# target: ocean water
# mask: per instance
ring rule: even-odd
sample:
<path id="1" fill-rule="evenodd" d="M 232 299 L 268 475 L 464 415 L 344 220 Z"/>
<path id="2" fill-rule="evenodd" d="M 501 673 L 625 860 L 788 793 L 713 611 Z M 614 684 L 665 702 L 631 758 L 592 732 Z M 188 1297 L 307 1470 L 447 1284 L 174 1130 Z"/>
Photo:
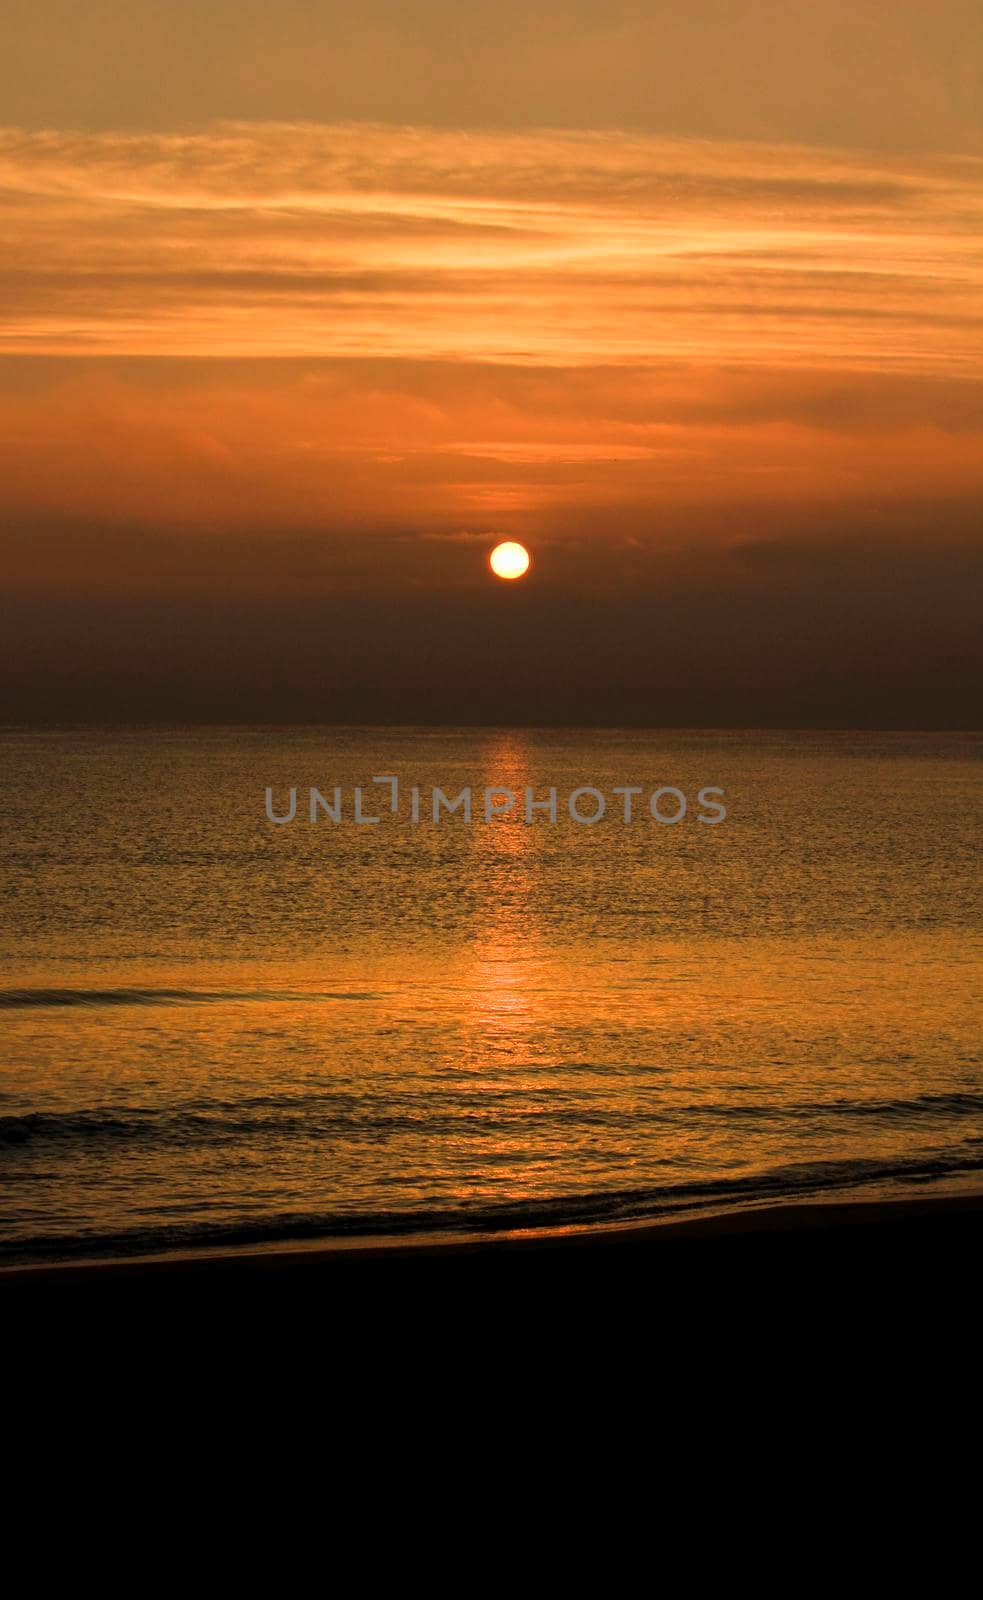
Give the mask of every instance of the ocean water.
<path id="1" fill-rule="evenodd" d="M 983 1170 L 979 898 L 981 737 L 964 735 L 240 728 L 234 729 L 0 731 L 0 1261 L 43 1260 L 321 1237 L 385 1236 L 598 1224 L 786 1199 L 970 1182 Z M 584 785 L 605 795 L 605 817 L 580 824 L 568 815 L 567 796 Z M 681 790 L 688 810 L 676 824 L 653 820 L 647 800 L 659 786 Z M 454 795 L 470 785 L 476 814 L 429 819 L 432 788 Z M 484 822 L 480 802 L 488 785 L 512 790 L 517 809 Z M 341 788 L 341 821 L 307 818 L 311 785 L 329 800 Z M 521 815 L 526 788 L 541 798 L 556 787 L 559 815 Z M 699 790 L 723 789 L 724 821 L 700 822 Z M 274 825 L 266 816 L 267 785 L 277 815 L 298 788 L 296 820 Z M 629 823 L 614 789 L 639 786 Z M 354 821 L 354 786 L 378 823 Z"/>

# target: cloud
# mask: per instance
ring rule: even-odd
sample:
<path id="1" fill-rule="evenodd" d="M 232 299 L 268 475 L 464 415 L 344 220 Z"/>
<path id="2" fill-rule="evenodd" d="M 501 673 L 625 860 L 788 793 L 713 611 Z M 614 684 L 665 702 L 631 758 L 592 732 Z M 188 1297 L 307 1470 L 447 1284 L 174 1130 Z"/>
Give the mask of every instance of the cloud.
<path id="1" fill-rule="evenodd" d="M 805 509 L 839 527 L 853 506 L 876 498 L 890 527 L 907 504 L 918 502 L 925 538 L 943 524 L 951 501 L 976 502 L 983 491 L 983 385 L 966 378 L 704 365 L 558 368 L 454 362 L 353 359 L 337 362 L 60 356 L 0 360 L 0 504 L 8 581 L 60 574 L 63 581 L 182 583 L 199 570 L 213 583 L 224 562 L 228 583 L 261 584 L 248 540 L 264 540 L 272 552 L 300 549 L 300 565 L 284 554 L 283 581 L 307 583 L 309 543 L 366 542 L 364 562 L 384 561 L 382 534 L 459 540 L 460 530 L 562 541 L 586 533 L 603 549 L 625 533 L 659 548 L 719 543 L 722 531 L 782 523 L 791 539 Z M 220 563 L 202 550 L 232 534 L 243 538 L 239 556 L 225 543 Z M 52 542 L 44 527 L 75 528 Z M 99 526 L 118 531 L 108 543 L 97 535 Z"/>
<path id="2" fill-rule="evenodd" d="M 455 134 L 427 128 L 234 125 L 179 136 L 8 132 L 0 138 L 0 199 L 8 244 L 0 274 L 0 492 L 5 578 L 11 589 L 214 595 L 366 593 L 383 588 L 456 592 L 484 582 L 483 542 L 512 535 L 535 545 L 537 576 L 589 593 L 653 594 L 764 540 L 766 557 L 726 560 L 728 584 L 778 568 L 774 549 L 846 538 L 864 549 L 898 539 L 963 548 L 975 534 L 983 476 L 983 342 L 978 338 L 980 162 L 569 132 Z"/>
<path id="3" fill-rule="evenodd" d="M 982 162 L 969 158 L 889 158 L 831 150 L 562 131 L 467 133 L 417 127 L 229 124 L 181 135 L 0 133 L 0 204 L 7 236 L 0 352 L 201 357 L 396 358 L 565 367 L 676 362 L 747 367 L 822 367 L 871 372 L 980 376 Z"/>

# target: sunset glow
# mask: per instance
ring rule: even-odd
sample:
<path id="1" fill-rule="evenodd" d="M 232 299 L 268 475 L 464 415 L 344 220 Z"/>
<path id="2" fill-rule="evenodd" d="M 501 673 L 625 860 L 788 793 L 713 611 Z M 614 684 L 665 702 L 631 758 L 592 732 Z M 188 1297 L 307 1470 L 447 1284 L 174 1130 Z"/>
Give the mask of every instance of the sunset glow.
<path id="1" fill-rule="evenodd" d="M 815 714 L 853 722 L 853 684 L 877 678 L 900 717 L 929 689 L 921 649 L 967 694 L 983 471 L 983 163 L 959 6 L 934 7 L 930 30 L 875 3 L 754 9 L 731 26 L 720 7 L 555 5 L 535 28 L 521 6 L 502 0 L 490 33 L 472 16 L 462 33 L 443 0 L 359 12 L 278 13 L 260 80 L 223 56 L 220 0 L 195 14 L 214 46 L 215 82 L 187 73 L 200 41 L 139 2 L 106 22 L 106 51 L 64 19 L 47 32 L 87 61 L 84 106 L 66 73 L 32 74 L 26 33 L 0 67 L 19 125 L 0 129 L 0 189 L 5 217 L 0 322 L 0 520 L 12 605 L 0 649 L 20 695 L 49 697 L 30 660 L 51 643 L 65 713 L 95 684 L 136 696 L 151 635 L 161 696 L 196 694 L 215 651 L 246 653 L 213 714 L 279 693 L 314 717 L 374 705 L 372 605 L 392 605 L 390 689 L 464 689 L 467 650 L 486 637 L 487 551 L 505 537 L 533 551 L 550 583 L 522 586 L 536 609 L 568 596 L 513 647 L 537 651 L 537 678 L 582 703 L 568 676 L 544 669 L 569 651 L 587 673 L 579 606 L 614 672 L 605 716 L 642 715 L 639 664 L 667 689 L 702 682 L 700 715 L 720 715 L 717 684 L 740 698 L 742 719 L 800 714 L 795 677 L 774 676 L 774 628 L 840 686 Z M 141 78 L 149 39 L 171 67 L 164 104 Z M 626 625 L 620 606 L 659 606 L 660 627 Z M 357 642 L 344 642 L 356 594 L 368 610 Z M 310 664 L 337 648 L 323 691 Z M 451 608 L 461 624 L 460 653 L 442 625 Z M 133 670 L 119 668 L 120 639 L 132 635 Z M 793 703 L 765 712 L 784 682 Z M 272 688 L 281 660 L 292 687 Z"/>

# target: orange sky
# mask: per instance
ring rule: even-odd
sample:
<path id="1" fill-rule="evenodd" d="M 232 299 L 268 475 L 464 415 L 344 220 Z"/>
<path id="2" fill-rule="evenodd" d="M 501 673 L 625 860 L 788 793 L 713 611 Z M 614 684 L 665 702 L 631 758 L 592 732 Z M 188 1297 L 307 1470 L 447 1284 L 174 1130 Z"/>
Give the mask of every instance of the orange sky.
<path id="1" fill-rule="evenodd" d="M 84 44 L 66 7 L 44 0 L 36 12 L 91 55 L 86 105 L 68 81 L 24 72 L 32 25 L 20 16 L 4 73 L 23 126 L 1 130 L 0 496 L 5 584 L 11 594 L 281 596 L 421 589 L 436 597 L 482 586 L 488 540 L 516 536 L 536 546 L 536 582 L 628 593 L 691 584 L 717 598 L 728 564 L 745 549 L 858 551 L 890 573 L 900 552 L 974 549 L 983 469 L 983 174 L 971 12 L 956 0 L 937 8 L 934 34 L 917 6 L 809 6 L 546 5 L 522 75 L 479 5 L 471 28 L 443 43 L 448 9 L 428 0 L 409 13 L 376 1 L 337 41 L 351 65 L 347 89 L 325 69 L 322 114 L 313 118 L 307 59 L 322 58 L 340 25 L 329 5 L 314 36 L 304 9 L 286 5 L 276 26 L 251 2 L 237 12 L 269 72 L 254 86 L 240 45 L 223 55 L 216 43 L 226 4 L 197 7 L 199 35 L 217 53 L 209 88 L 183 4 L 161 53 L 171 59 L 171 102 L 147 91 L 144 119 L 126 84 L 141 81 L 157 12 L 140 5 L 149 33 L 97 3 Z M 503 88 L 498 115 L 468 115 L 467 87 L 479 65 Z M 415 105 L 393 64 L 429 61 L 430 100 Z M 761 77 L 768 42 L 792 82 Z M 656 93 L 645 110 L 638 76 L 645 61 Z M 744 60 L 746 95 L 731 68 Z"/>
<path id="2" fill-rule="evenodd" d="M 423 533 L 508 528 L 560 540 L 570 505 L 651 507 L 658 519 L 670 503 L 867 496 L 954 495 L 978 493 L 982 480 L 983 163 L 965 158 L 878 159 L 839 152 L 592 134 L 458 134 L 421 129 L 265 125 L 170 137 L 7 134 L 0 145 L 0 177 L 10 224 L 0 354 L 17 357 L 0 396 L 0 457 L 7 510 L 157 522 L 164 502 L 181 527 L 370 525 L 411 518 Z M 25 356 L 59 358 L 35 363 L 25 384 Z"/>

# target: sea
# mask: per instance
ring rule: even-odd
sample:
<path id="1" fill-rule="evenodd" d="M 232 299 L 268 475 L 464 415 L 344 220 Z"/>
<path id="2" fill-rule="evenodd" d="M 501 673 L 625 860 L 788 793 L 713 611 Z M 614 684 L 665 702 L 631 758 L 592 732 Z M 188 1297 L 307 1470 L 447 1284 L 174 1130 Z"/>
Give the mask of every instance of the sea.
<path id="1" fill-rule="evenodd" d="M 0 729 L 0 1264 L 377 1239 L 403 1240 L 604 1227 L 704 1212 L 979 1184 L 983 1167 L 980 842 L 982 735 L 966 734 L 282 727 Z M 454 800 L 468 790 L 472 815 L 440 805 L 433 821 L 433 791 Z"/>

